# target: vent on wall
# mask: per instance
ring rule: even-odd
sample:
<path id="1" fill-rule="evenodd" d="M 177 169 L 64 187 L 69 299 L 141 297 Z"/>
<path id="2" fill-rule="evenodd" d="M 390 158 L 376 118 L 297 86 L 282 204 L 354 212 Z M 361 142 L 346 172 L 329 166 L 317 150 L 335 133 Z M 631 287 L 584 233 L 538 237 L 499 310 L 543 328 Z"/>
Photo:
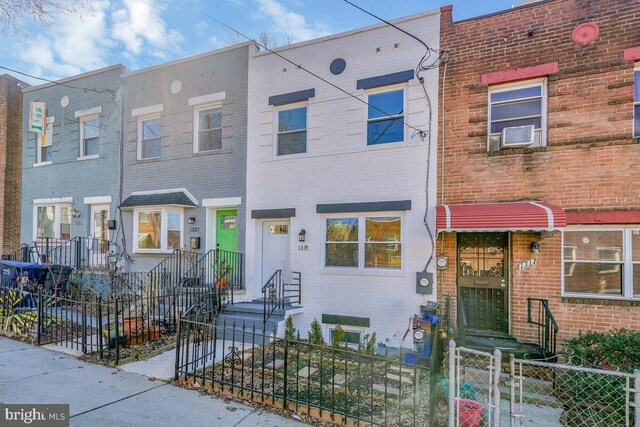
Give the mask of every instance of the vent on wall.
<path id="1" fill-rule="evenodd" d="M 507 127 L 503 129 L 501 139 L 501 148 L 511 148 L 528 146 L 533 144 L 534 140 L 534 125 L 526 125 L 528 126 Z"/>

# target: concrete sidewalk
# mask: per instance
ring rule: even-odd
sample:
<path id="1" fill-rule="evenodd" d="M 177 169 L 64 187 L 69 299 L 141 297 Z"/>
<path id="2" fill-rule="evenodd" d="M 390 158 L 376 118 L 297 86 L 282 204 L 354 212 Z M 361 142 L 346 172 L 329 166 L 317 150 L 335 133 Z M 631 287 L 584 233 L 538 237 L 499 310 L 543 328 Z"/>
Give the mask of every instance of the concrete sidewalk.
<path id="1" fill-rule="evenodd" d="M 81 361 L 70 356 L 0 337 L 0 403 L 70 403 L 71 426 L 78 426 L 253 426 L 304 426 L 304 424 L 234 402 L 226 403 L 221 399 L 204 395 L 159 381 L 151 381 L 139 375 Z"/>

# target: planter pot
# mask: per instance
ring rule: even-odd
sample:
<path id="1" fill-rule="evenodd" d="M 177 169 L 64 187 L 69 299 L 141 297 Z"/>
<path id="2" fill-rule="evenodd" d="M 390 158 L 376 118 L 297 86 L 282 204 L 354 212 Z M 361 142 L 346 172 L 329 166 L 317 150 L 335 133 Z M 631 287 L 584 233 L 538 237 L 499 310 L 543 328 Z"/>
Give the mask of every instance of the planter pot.
<path id="1" fill-rule="evenodd" d="M 144 336 L 148 336 L 149 341 L 155 341 L 160 339 L 160 328 L 158 327 L 149 327 Z"/>
<path id="2" fill-rule="evenodd" d="M 133 318 L 127 318 L 123 319 L 123 330 L 126 337 L 125 341 L 127 345 L 137 345 L 141 344 L 146 340 L 142 324 L 143 319 L 139 317 Z"/>

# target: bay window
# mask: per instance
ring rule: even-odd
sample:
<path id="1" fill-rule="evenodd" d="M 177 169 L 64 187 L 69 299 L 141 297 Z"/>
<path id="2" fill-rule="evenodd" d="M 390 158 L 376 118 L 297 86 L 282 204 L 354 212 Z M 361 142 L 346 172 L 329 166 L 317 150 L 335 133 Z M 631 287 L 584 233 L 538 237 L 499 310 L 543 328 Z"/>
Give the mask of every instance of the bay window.
<path id="1" fill-rule="evenodd" d="M 594 297 L 603 297 L 628 299 L 640 297 L 640 229 L 626 228 L 592 228 L 570 229 L 566 230 L 563 235 L 563 260 L 564 294 Z"/>
<path id="2" fill-rule="evenodd" d="M 325 267 L 344 267 L 364 269 L 402 269 L 402 261 L 401 218 L 396 216 L 350 216 L 350 217 L 325 218 L 325 236 L 324 249 Z"/>
<path id="3" fill-rule="evenodd" d="M 164 207 L 150 207 L 148 208 L 134 210 L 134 251 L 138 253 L 168 252 L 182 247 L 183 225 L 183 210 Z"/>

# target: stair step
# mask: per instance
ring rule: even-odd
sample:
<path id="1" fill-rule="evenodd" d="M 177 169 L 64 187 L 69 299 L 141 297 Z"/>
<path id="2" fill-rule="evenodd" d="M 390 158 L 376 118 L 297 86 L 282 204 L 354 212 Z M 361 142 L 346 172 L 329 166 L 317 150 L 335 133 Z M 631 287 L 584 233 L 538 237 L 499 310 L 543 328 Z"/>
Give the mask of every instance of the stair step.
<path id="1" fill-rule="evenodd" d="M 226 306 L 223 312 L 226 313 L 253 313 L 262 315 L 264 311 L 264 307 L 262 304 L 248 303 L 237 303 L 235 304 L 230 304 Z M 275 309 L 271 316 L 284 316 L 287 310 L 293 309 L 293 306 L 285 306 L 285 309 Z"/>

